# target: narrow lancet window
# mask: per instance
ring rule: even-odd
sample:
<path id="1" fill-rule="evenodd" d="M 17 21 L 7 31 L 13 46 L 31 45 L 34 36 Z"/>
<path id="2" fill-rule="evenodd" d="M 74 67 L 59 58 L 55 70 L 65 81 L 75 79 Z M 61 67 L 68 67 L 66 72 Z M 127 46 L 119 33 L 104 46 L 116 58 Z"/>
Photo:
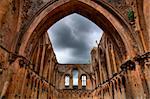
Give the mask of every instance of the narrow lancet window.
<path id="1" fill-rule="evenodd" d="M 70 77 L 71 76 L 67 75 L 65 77 L 65 87 L 69 87 L 70 83 Z"/>
<path id="2" fill-rule="evenodd" d="M 78 88 L 78 71 L 79 70 L 75 69 L 73 71 L 73 86 L 74 88 Z"/>
<path id="3" fill-rule="evenodd" d="M 86 75 L 83 75 L 82 78 L 82 86 L 85 87 L 86 87 Z"/>

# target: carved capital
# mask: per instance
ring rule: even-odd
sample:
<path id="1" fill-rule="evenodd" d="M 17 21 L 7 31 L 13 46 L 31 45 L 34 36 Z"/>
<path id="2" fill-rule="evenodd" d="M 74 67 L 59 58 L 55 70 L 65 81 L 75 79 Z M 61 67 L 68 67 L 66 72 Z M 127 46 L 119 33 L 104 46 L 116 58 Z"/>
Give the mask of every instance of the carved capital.
<path id="1" fill-rule="evenodd" d="M 21 59 L 23 58 L 19 59 L 19 63 L 20 67 L 25 67 L 26 69 L 29 65 L 29 61 L 28 61 L 25 59 Z"/>
<path id="2" fill-rule="evenodd" d="M 120 68 L 123 70 L 121 71 L 134 70 L 135 70 L 136 66 L 134 61 L 130 60 L 128 60 L 128 61 L 123 64 L 122 64 Z"/>
<path id="3" fill-rule="evenodd" d="M 142 66 L 143 66 L 148 63 L 150 63 L 150 52 L 148 52 L 142 55 L 138 55 L 133 59 L 136 61 Z"/>

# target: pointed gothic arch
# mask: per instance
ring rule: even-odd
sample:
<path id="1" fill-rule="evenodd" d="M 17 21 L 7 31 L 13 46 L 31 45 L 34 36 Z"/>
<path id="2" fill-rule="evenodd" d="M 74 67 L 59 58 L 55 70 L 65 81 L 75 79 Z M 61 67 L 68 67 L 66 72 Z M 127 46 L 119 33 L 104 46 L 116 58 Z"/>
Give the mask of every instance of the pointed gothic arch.
<path id="1" fill-rule="evenodd" d="M 135 50 L 132 45 L 136 43 L 135 42 L 131 34 L 132 30 L 131 30 L 129 25 L 118 12 L 114 12 L 116 11 L 108 5 L 103 2 L 102 2 L 99 4 L 93 1 L 79 0 L 74 1 L 74 0 L 61 0 L 54 2 L 55 3 L 45 5 L 41 10 L 40 9 L 31 20 L 29 24 L 27 24 L 25 29 L 24 32 L 20 32 L 20 35 L 16 44 L 16 52 L 18 52 L 20 54 L 25 56 L 25 50 L 30 47 L 31 43 L 34 43 L 31 45 L 35 46 L 37 41 L 41 34 L 46 32 L 49 27 L 62 18 L 68 15 L 73 13 L 77 13 L 84 16 L 89 19 L 95 23 L 104 30 L 105 33 L 112 37 L 113 42 L 115 42 L 118 47 L 124 52 L 121 53 L 129 55 L 127 57 L 127 58 L 135 55 Z M 138 47 L 137 50 L 139 49 Z"/>

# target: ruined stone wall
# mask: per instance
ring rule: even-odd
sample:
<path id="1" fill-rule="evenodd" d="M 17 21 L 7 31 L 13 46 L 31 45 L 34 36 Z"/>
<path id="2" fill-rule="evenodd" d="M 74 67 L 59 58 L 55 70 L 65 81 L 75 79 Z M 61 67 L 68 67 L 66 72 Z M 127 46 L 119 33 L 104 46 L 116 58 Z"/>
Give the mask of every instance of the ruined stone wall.
<path id="1" fill-rule="evenodd" d="M 128 59 L 122 57 L 127 57 L 120 54 L 121 52 L 117 50 L 118 48 L 113 43 L 111 38 L 105 34 L 104 34 L 101 39 L 100 43 L 97 48 L 94 48 L 91 53 L 92 59 L 92 63 L 93 71 L 95 71 L 96 83 L 96 85 L 94 91 L 93 90 L 92 94 L 95 98 L 93 99 L 97 99 L 101 98 L 103 99 L 112 98 L 117 99 L 119 96 L 119 99 L 128 99 L 137 98 L 148 99 L 150 94 L 149 91 L 149 72 L 148 74 L 149 68 L 149 57 L 150 53 L 149 52 L 142 55 L 141 55 Z"/>
<path id="2" fill-rule="evenodd" d="M 111 99 L 112 97 L 115 99 L 134 99 L 138 98 L 149 99 L 150 97 L 150 75 L 149 71 L 150 61 L 149 57 L 150 41 L 149 21 L 150 13 L 149 0 L 89 0 L 87 3 L 87 0 L 79 0 L 79 2 L 73 2 L 76 0 L 1 0 L 0 3 L 0 98 L 5 97 L 9 99 L 23 99 L 27 98 L 38 99 L 58 99 L 63 97 L 66 99 L 71 97 L 77 99 L 100 99 L 98 98 L 107 99 Z M 65 71 L 59 70 L 55 55 L 45 29 L 51 24 L 55 23 L 59 19 L 65 15 L 69 15 L 72 10 L 84 15 L 103 28 L 105 32 L 100 43 L 98 47 L 93 49 L 91 53 L 92 61 L 91 65 L 87 68 L 84 66 L 77 65 L 81 73 L 84 73 L 88 75 L 89 89 L 92 89 L 92 91 L 84 90 L 57 90 L 64 88 L 64 83 L 63 78 L 66 73 L 71 73 L 72 66 L 67 66 L 71 69 L 65 70 L 68 68 L 63 66 Z M 29 28 L 31 24 L 34 26 L 34 20 L 36 20 L 38 28 Z M 68 2 L 64 7 L 64 9 L 59 10 L 60 4 L 64 4 Z M 52 9 L 56 11 L 54 11 L 52 15 L 56 15 L 55 17 L 51 16 L 50 9 Z M 49 13 L 47 16 L 45 15 L 42 20 L 42 13 Z M 26 33 L 31 32 L 31 37 Z M 19 49 L 22 44 L 24 49 Z M 23 39 L 23 37 L 29 39 L 30 40 Z M 95 6 L 94 10 L 90 9 Z M 57 81 L 62 78 L 61 82 Z M 77 5 L 81 3 L 81 7 Z M 54 9 L 57 5 L 58 9 Z M 44 10 L 49 7 L 49 10 Z M 51 19 L 48 24 L 48 19 Z M 19 50 L 22 54 L 20 56 Z M 45 17 L 51 17 L 46 19 Z M 24 44 L 28 44 L 25 47 Z M 72 9 L 70 12 L 70 7 Z M 98 14 L 100 13 L 104 15 Z M 53 5 L 50 7 L 48 6 Z"/>
<path id="3" fill-rule="evenodd" d="M 89 93 L 92 91 L 93 87 L 93 81 L 96 79 L 92 78 L 92 71 L 90 70 L 91 64 L 58 64 L 57 67 L 57 72 L 56 79 L 57 77 L 56 82 L 57 88 L 59 91 L 60 92 L 58 96 L 58 99 L 70 99 L 74 98 L 79 99 L 83 99 L 83 96 L 86 99 L 87 99 Z M 74 88 L 73 83 L 73 71 L 75 68 L 78 72 L 78 84 L 77 88 Z M 69 82 L 69 86 L 65 86 L 65 76 L 67 76 L 67 74 L 70 78 Z M 86 77 L 86 87 L 83 87 L 82 84 L 82 76 L 85 75 Z"/>
<path id="4" fill-rule="evenodd" d="M 11 99 L 20 99 L 18 98 L 26 99 L 24 98 L 31 99 L 37 99 L 35 98 L 45 99 L 55 97 L 54 93 L 56 94 L 57 92 L 55 86 L 55 78 L 54 73 L 56 63 L 57 63 L 55 55 L 53 51 L 52 46 L 48 37 L 48 35 L 46 32 L 40 39 L 41 42 L 38 42 L 37 46 L 33 49 L 32 48 L 32 53 L 30 53 L 30 59 L 19 55 L 8 52 L 4 49 L 1 48 L 0 52 L 1 54 L 1 74 L 0 72 L 1 82 L 0 81 L 1 86 L 0 93 L 1 97 Z"/>

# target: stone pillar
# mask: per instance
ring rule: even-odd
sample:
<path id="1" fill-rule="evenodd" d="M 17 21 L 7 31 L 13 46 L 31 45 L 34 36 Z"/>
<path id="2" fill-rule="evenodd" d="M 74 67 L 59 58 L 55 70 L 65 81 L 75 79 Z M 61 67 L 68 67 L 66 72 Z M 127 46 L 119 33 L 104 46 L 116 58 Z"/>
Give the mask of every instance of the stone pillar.
<path id="1" fill-rule="evenodd" d="M 108 89 L 109 89 L 109 99 L 114 99 L 113 98 L 114 96 L 113 95 L 114 91 L 113 93 L 114 87 L 114 83 L 112 82 L 111 81 Z M 110 97 L 111 97 L 112 98 L 110 98 Z"/>
<path id="2" fill-rule="evenodd" d="M 26 95 L 26 98 L 29 98 L 31 93 L 31 87 L 32 81 L 32 77 L 30 75 L 30 79 L 29 77 L 25 82 L 27 83 L 24 84 L 23 93 L 21 95 L 21 99 L 25 98 Z M 19 98 L 18 97 L 18 99 L 19 99 Z"/>
<path id="3" fill-rule="evenodd" d="M 34 90 L 33 99 L 38 99 L 35 97 L 37 97 L 38 85 L 38 80 L 37 77 L 35 81 Z"/>
<path id="4" fill-rule="evenodd" d="M 39 63 L 38 65 L 39 61 L 40 56 L 39 58 L 40 52 L 40 41 L 38 44 L 38 49 L 36 59 L 35 66 L 35 70 L 37 73 L 38 69 Z"/>
<path id="5" fill-rule="evenodd" d="M 4 86 L 1 94 L 0 99 L 4 99 L 3 98 L 5 95 L 10 82 L 8 81 L 7 80 L 4 84 Z"/>
<path id="6" fill-rule="evenodd" d="M 7 96 L 8 99 L 10 98 L 12 99 L 16 98 L 14 97 L 17 91 L 16 88 L 16 83 L 18 83 L 17 79 L 18 79 L 17 75 L 19 70 L 20 70 L 20 67 L 18 63 L 18 59 L 17 59 L 11 64 L 9 64 L 6 77 L 7 81 L 6 79 L 7 83 L 6 81 L 4 86 L 3 90 L 4 89 L 2 93 L 4 95 L 0 95 L 3 96 Z M 8 94 L 6 95 L 6 91 Z"/>
<path id="7" fill-rule="evenodd" d="M 78 89 L 82 89 L 82 79 L 83 78 L 79 77 L 78 82 Z"/>
<path id="8" fill-rule="evenodd" d="M 127 90 L 126 92 L 125 87 L 127 87 L 127 78 L 126 80 L 125 76 L 123 76 L 121 77 L 119 77 L 120 82 L 118 82 L 118 88 L 121 99 L 129 99 L 125 97 L 128 96 L 126 94 Z M 123 77 L 124 77 L 124 79 L 123 81 Z M 123 85 L 124 82 L 125 85 Z M 121 94 L 120 92 L 121 90 Z M 119 83 L 120 83 L 120 84 L 119 85 Z M 122 89 L 119 89 L 120 88 Z"/>
<path id="9" fill-rule="evenodd" d="M 112 76 L 112 73 L 110 60 L 109 51 L 108 46 L 106 46 L 106 57 L 107 63 L 107 67 L 109 78 L 113 77 Z"/>
<path id="10" fill-rule="evenodd" d="M 70 89 L 73 89 L 73 75 L 71 71 L 70 80 Z"/>
<path id="11" fill-rule="evenodd" d="M 127 96 L 127 99 L 141 99 L 141 97 L 144 97 L 144 90 L 142 85 L 141 76 L 140 78 L 140 73 L 139 69 L 140 71 L 140 66 L 136 64 L 136 66 L 135 70 L 128 70 L 127 72 L 128 80 L 129 84 L 127 85 L 126 89 L 131 90 L 130 93 L 127 94 L 131 96 Z"/>
<path id="12" fill-rule="evenodd" d="M 115 58 L 113 45 L 111 43 L 111 52 L 113 64 L 114 72 L 117 73 L 117 69 L 116 62 Z"/>
<path id="13" fill-rule="evenodd" d="M 150 98 L 150 58 L 149 61 L 145 62 L 144 71 L 143 70 L 144 74 L 145 78 L 144 76 L 145 79 L 144 80 L 146 81 L 146 85 L 148 85 L 144 87 L 147 87 L 148 91 L 148 95 L 146 97 Z"/>
<path id="14" fill-rule="evenodd" d="M 46 46 L 44 42 L 42 46 L 43 46 L 43 50 L 42 50 L 42 57 L 41 57 L 40 72 L 39 73 L 40 76 L 42 76 L 43 73 L 43 65 L 44 65 L 45 51 L 46 50 Z M 45 42 L 45 41 L 44 41 Z"/>
<path id="15" fill-rule="evenodd" d="M 99 50 L 100 50 L 98 47 L 98 56 L 99 68 L 99 74 L 100 80 L 99 78 L 100 82 L 98 83 L 102 84 L 103 81 L 102 76 L 102 70 L 101 59 L 100 54 L 101 54 Z"/>
<path id="16" fill-rule="evenodd" d="M 33 82 L 31 92 L 31 99 L 33 98 L 34 94 L 35 82 L 36 81 L 34 77 L 33 76 L 32 84 Z"/>
<path id="17" fill-rule="evenodd" d="M 92 86 L 91 82 L 92 83 L 90 79 L 88 77 L 87 79 L 87 83 L 86 88 L 87 90 L 91 90 L 93 86 Z"/>
<path id="18" fill-rule="evenodd" d="M 26 79 L 28 71 L 26 69 L 25 72 L 23 79 L 21 90 L 21 98 L 25 98 L 23 96 L 24 92 L 24 88 L 27 86 L 25 86 L 26 82 Z"/>
<path id="19" fill-rule="evenodd" d="M 96 69 L 95 74 L 96 78 L 95 76 L 96 82 L 96 87 L 99 83 L 98 72 L 97 74 L 98 70 L 99 69 Z"/>
<path id="20" fill-rule="evenodd" d="M 149 99 L 150 97 L 150 71 L 149 73 L 150 69 L 149 67 L 150 65 L 150 59 L 147 58 L 146 60 L 146 58 L 144 59 L 141 58 L 140 60 L 142 61 L 139 63 L 140 68 L 141 66 L 141 72 L 140 70 L 141 75 L 141 78 L 144 90 L 145 98 Z"/>

